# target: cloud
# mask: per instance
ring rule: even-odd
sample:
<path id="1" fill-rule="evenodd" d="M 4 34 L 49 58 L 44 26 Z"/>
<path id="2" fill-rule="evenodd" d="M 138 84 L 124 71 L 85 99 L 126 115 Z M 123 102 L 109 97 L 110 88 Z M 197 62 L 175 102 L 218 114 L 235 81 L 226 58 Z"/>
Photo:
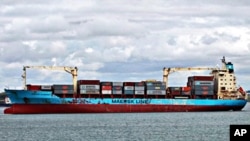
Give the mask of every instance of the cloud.
<path id="1" fill-rule="evenodd" d="M 17 1 L 9 0 L 2 0 L 0 7 L 0 64 L 3 66 L 0 72 L 0 91 L 7 84 L 16 87 L 20 87 L 20 77 L 23 65 L 44 65 L 77 66 L 79 69 L 79 78 L 123 81 L 128 80 L 138 81 L 150 78 L 162 79 L 162 67 L 195 67 L 199 66 L 210 67 L 215 66 L 220 63 L 221 56 L 225 56 L 235 64 L 235 69 L 239 78 L 239 82 L 248 88 L 249 81 L 243 77 L 248 76 L 250 53 L 250 41 L 249 43 L 250 31 L 249 25 L 250 19 L 250 13 L 244 11 L 250 11 L 249 1 L 214 0 L 202 2 L 196 0 L 192 1 L 186 0 L 167 1 L 162 0 L 152 1 L 144 0 L 140 1 L 112 0 L 99 1 L 89 0 L 83 2 L 79 0 L 73 1 L 64 0 L 46 1 L 41 1 L 21 0 Z M 54 83 L 59 82 L 71 82 L 70 76 L 65 78 L 63 73 L 35 70 L 30 72 L 31 82 L 45 83 L 49 80 Z M 190 75 L 193 73 L 178 73 L 171 78 L 174 80 L 182 80 L 186 82 L 186 75 Z"/>

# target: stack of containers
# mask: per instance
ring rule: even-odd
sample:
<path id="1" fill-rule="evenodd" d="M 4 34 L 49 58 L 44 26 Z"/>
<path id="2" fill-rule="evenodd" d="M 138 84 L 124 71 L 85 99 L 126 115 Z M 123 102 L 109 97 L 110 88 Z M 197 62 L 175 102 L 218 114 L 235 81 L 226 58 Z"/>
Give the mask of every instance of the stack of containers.
<path id="1" fill-rule="evenodd" d="M 59 84 L 54 84 L 53 87 L 53 93 L 56 94 L 74 94 L 74 90 L 73 85 L 67 85 L 61 84 L 63 85 Z"/>
<path id="2" fill-rule="evenodd" d="M 101 93 L 104 95 L 111 95 L 112 93 L 112 82 L 101 82 Z"/>
<path id="3" fill-rule="evenodd" d="M 146 91 L 147 95 L 166 95 L 166 84 L 164 82 L 158 81 L 154 81 L 156 82 L 146 82 Z"/>
<path id="4" fill-rule="evenodd" d="M 124 85 L 123 89 L 124 87 L 124 94 L 127 95 L 133 95 L 134 93 L 134 87 L 135 83 L 133 82 L 123 82 L 123 87 Z"/>
<path id="5" fill-rule="evenodd" d="M 190 77 L 189 80 L 188 85 L 189 83 L 191 88 L 192 86 L 192 94 L 195 95 L 210 95 L 208 96 L 214 95 L 214 85 L 213 76 L 192 76 L 194 77 Z"/>
<path id="6" fill-rule="evenodd" d="M 135 82 L 135 95 L 144 95 L 145 93 L 145 83 L 143 82 Z"/>
<path id="7" fill-rule="evenodd" d="M 112 94 L 115 95 L 121 95 L 122 94 L 123 86 L 123 82 L 113 82 L 112 85 Z"/>
<path id="8" fill-rule="evenodd" d="M 79 93 L 82 94 L 100 94 L 100 80 L 78 80 L 77 84 L 78 82 Z"/>

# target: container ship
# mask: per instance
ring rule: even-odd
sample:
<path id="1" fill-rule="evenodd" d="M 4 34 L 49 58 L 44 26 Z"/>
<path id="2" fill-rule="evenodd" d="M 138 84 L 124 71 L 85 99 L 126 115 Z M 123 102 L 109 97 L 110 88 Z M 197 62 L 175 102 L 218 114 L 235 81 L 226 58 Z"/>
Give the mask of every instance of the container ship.
<path id="1" fill-rule="evenodd" d="M 163 68 L 163 81 L 149 80 L 134 82 L 117 82 L 109 81 L 77 79 L 77 67 L 51 66 L 24 66 L 23 71 L 24 89 L 20 90 L 12 89 L 5 89 L 5 92 L 12 103 L 11 107 L 5 109 L 4 114 L 43 114 L 66 113 L 119 113 L 142 112 L 176 112 L 229 111 L 239 111 L 243 109 L 247 102 L 247 95 L 242 87 L 237 87 L 233 64 L 230 62 L 226 62 L 225 57 L 221 58 L 222 66 L 214 68 L 199 68 L 195 67 L 187 68 L 182 68 L 178 67 L 172 68 Z M 26 84 L 26 69 L 37 69 L 60 70 L 65 71 L 71 74 L 73 78 L 73 84 L 34 85 Z M 196 71 L 198 70 L 207 70 L 212 72 L 208 75 L 200 76 L 189 76 L 185 86 L 175 87 L 168 86 L 168 75 L 177 71 Z"/>

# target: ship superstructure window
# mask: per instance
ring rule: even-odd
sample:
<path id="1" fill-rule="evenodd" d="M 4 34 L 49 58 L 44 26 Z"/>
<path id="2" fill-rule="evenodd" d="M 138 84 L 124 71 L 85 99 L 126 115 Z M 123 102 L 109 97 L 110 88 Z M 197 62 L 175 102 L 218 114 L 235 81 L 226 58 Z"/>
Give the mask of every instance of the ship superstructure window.
<path id="1" fill-rule="evenodd" d="M 224 76 L 224 74 L 219 74 L 220 76 Z"/>
<path id="2" fill-rule="evenodd" d="M 221 90 L 226 90 L 226 87 L 221 87 Z"/>

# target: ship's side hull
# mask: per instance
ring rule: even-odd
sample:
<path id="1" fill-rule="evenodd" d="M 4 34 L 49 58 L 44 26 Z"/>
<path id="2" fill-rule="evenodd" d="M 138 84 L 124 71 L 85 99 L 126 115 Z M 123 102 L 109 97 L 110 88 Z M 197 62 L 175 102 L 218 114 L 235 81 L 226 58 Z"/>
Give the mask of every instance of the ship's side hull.
<path id="1" fill-rule="evenodd" d="M 10 99 L 13 104 L 18 103 L 34 103 L 38 104 L 51 103 L 55 103 L 59 104 L 61 103 L 61 99 L 57 96 L 52 94 L 52 92 L 50 91 L 38 91 L 20 90 L 11 90 L 5 89 L 5 92 L 6 94 Z"/>
<path id="2" fill-rule="evenodd" d="M 199 111 L 219 111 L 240 110 L 246 105 L 247 101 L 245 100 L 234 100 L 212 99 L 179 99 L 157 98 L 76 98 L 78 99 L 70 98 L 61 98 L 55 95 L 50 92 L 37 91 L 17 90 L 6 90 L 7 94 L 13 102 L 12 106 L 6 109 L 5 109 L 4 113 L 9 114 L 30 114 L 63 113 L 117 113 L 140 112 L 176 112 Z"/>
<path id="3" fill-rule="evenodd" d="M 176 104 L 14 104 L 9 108 L 5 109 L 4 112 L 6 114 L 38 114 L 71 113 L 129 113 L 138 112 L 136 113 L 143 112 L 189 112 L 212 111 L 217 111 L 242 110 L 242 109 L 246 104 L 246 100 L 227 100 L 223 102 L 221 101 L 223 100 L 214 100 L 213 104 L 196 105 Z M 206 103 L 205 99 L 204 102 Z"/>

